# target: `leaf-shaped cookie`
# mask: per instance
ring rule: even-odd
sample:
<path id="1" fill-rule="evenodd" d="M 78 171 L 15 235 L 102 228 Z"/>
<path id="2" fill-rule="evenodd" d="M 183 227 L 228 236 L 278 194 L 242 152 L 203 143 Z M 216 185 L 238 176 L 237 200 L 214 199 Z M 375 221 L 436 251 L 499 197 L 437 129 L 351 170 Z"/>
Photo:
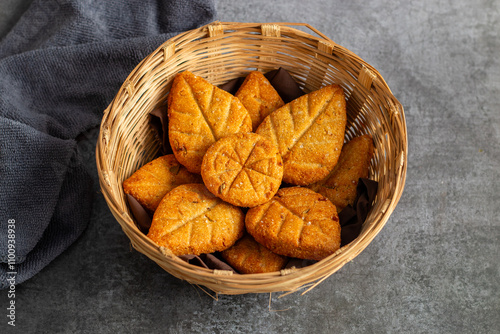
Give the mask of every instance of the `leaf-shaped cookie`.
<path id="1" fill-rule="evenodd" d="M 335 252 L 340 246 L 340 224 L 335 206 L 325 197 L 307 188 L 297 187 L 281 188 L 276 195 L 268 202 L 259 206 L 249 209 L 246 216 L 245 223 L 247 231 L 260 243 L 273 252 L 281 255 L 304 259 L 320 260 Z"/>
<path id="2" fill-rule="evenodd" d="M 262 245 L 255 241 L 251 235 L 245 234 L 242 238 L 237 241 L 233 246 L 221 253 L 221 255 L 227 262 L 230 265 L 240 273 L 244 274 L 272 272 L 281 270 L 285 265 L 289 258 L 273 253 Z"/>
<path id="3" fill-rule="evenodd" d="M 254 131 L 265 117 L 275 110 L 283 106 L 284 102 L 265 76 L 260 71 L 251 71 L 246 77 L 244 81 L 234 96 L 238 97 L 249 113 L 252 120 L 252 127 Z"/>
<path id="4" fill-rule="evenodd" d="M 177 187 L 171 191 L 163 198 L 154 215 L 148 237 L 161 246 L 170 249 L 174 255 L 199 254 L 225 250 L 233 245 L 243 235 L 244 227 L 244 215 L 241 209 L 223 201 L 209 192 L 203 184 L 188 184 Z"/>
<path id="5" fill-rule="evenodd" d="M 307 185 L 320 180 L 327 176 L 337 162 L 343 144 L 346 122 L 346 105 L 344 93 L 341 87 L 334 85 L 329 85 L 306 95 L 302 96 L 278 109 L 265 118 L 255 132 L 271 139 L 278 147 L 284 163 L 284 172 L 283 181 L 289 183 L 297 185 Z"/>
<path id="6" fill-rule="evenodd" d="M 188 183 L 202 183 L 202 179 L 199 175 L 191 173 L 176 160 L 173 154 L 169 154 L 158 158 L 146 164 L 139 169 L 127 179 L 123 183 L 124 192 L 135 198 L 141 205 L 152 213 L 155 211 L 162 198 L 172 189 L 180 185 Z"/>
<path id="7" fill-rule="evenodd" d="M 321 194 L 329 199 L 337 208 L 338 212 L 342 211 L 347 205 L 353 205 L 357 194 L 357 187 L 359 178 L 368 178 L 369 167 L 374 151 L 373 139 L 368 135 L 363 135 L 352 139 L 343 146 L 338 162 L 331 173 L 324 179 L 309 186 L 309 188 Z"/>
<path id="8" fill-rule="evenodd" d="M 283 173 L 282 161 L 277 148 L 270 140 L 254 133 L 242 133 L 225 137 L 213 144 L 207 151 L 203 159 L 201 173 L 204 183 L 213 194 L 234 205 L 245 207 L 252 207 L 264 203 L 273 197 L 280 187 Z"/>
<path id="9" fill-rule="evenodd" d="M 169 136 L 169 141 L 177 160 L 193 173 L 200 173 L 202 158 L 208 147 L 219 139 L 231 134 L 243 132 L 248 132 L 252 130 L 251 118 L 239 99 L 211 84 L 202 78 L 195 75 L 188 71 L 184 71 L 175 76 L 168 98 Z"/>

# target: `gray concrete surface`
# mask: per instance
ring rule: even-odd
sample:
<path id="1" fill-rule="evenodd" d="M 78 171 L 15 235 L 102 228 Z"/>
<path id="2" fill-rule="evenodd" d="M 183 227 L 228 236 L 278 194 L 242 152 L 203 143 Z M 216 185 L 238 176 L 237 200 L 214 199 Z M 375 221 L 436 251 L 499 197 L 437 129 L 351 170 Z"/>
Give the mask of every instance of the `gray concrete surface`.
<path id="1" fill-rule="evenodd" d="M 16 299 L 18 332 L 29 333 L 386 333 L 500 333 L 500 60 L 500 2 L 487 0 L 431 1 L 387 1 L 218 0 L 220 21 L 268 22 L 273 21 L 308 22 L 341 45 L 350 49 L 378 69 L 404 107 L 407 121 L 409 146 L 407 184 L 399 204 L 384 229 L 361 254 L 305 296 L 296 293 L 280 298 L 278 294 L 255 294 L 239 296 L 220 296 L 216 301 L 197 288 L 171 276 L 141 254 L 131 249 L 129 241 L 111 215 L 98 188 L 91 141 L 86 146 L 89 169 L 94 173 L 96 192 L 92 220 L 88 229 L 74 245 L 36 276 L 18 287 Z M 2 2 L 1 12 L 10 8 Z"/>

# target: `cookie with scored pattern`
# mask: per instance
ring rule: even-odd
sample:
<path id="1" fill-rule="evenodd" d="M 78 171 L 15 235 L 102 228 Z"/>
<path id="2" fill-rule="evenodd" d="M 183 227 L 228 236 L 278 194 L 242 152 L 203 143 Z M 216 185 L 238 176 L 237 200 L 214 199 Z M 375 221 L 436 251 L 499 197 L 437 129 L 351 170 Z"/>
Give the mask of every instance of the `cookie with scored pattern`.
<path id="1" fill-rule="evenodd" d="M 283 173 L 283 165 L 278 149 L 269 139 L 254 133 L 242 133 L 231 135 L 220 139 L 207 150 L 202 163 L 201 174 L 206 187 L 215 195 L 232 204 L 243 207 L 252 207 L 266 202 L 273 197 L 280 187 Z"/>
<path id="2" fill-rule="evenodd" d="M 259 206 L 249 209 L 246 215 L 245 224 L 247 231 L 260 243 L 271 251 L 280 255 L 304 259 L 320 260 L 332 254 L 340 248 L 340 226 L 336 208 L 327 198 L 307 188 L 299 187 L 281 188 L 276 195 L 269 201 Z"/>
<path id="3" fill-rule="evenodd" d="M 262 273 L 277 271 L 281 270 L 287 262 L 289 258 L 273 253 L 262 245 L 255 241 L 251 235 L 245 234 L 242 238 L 237 241 L 234 245 L 221 253 L 221 255 L 226 262 L 239 272 L 243 274 Z"/>
<path id="4" fill-rule="evenodd" d="M 258 71 L 253 71 L 248 74 L 240 87 L 234 96 L 238 97 L 249 113 L 252 120 L 252 127 L 254 131 L 265 117 L 275 110 L 283 106 L 284 102 L 278 93 L 271 84 L 264 74 Z"/>
<path id="5" fill-rule="evenodd" d="M 170 190 L 182 184 L 191 183 L 202 183 L 202 179 L 199 175 L 191 173 L 176 160 L 173 154 L 169 154 L 160 157 L 146 164 L 133 173 L 132 175 L 123 182 L 123 188 L 125 193 L 132 196 L 146 209 L 151 213 L 155 211 L 161 200 Z"/>
<path id="6" fill-rule="evenodd" d="M 154 214 L 152 223 L 147 236 L 159 246 L 167 247 L 174 255 L 180 255 L 210 253 L 217 251 L 222 251 L 232 246 L 237 240 L 243 236 L 244 228 L 244 214 L 241 209 L 223 201 L 209 192 L 203 184 L 187 184 L 176 187 L 163 198 Z"/>
<path id="7" fill-rule="evenodd" d="M 209 146 L 221 138 L 234 133 L 250 132 L 252 128 L 252 122 L 248 112 L 239 99 L 227 92 L 213 85 L 204 79 L 188 71 L 184 71 L 176 75 L 168 96 L 169 141 L 174 154 L 178 161 L 191 172 L 200 174 L 202 158 Z"/>
<path id="8" fill-rule="evenodd" d="M 357 187 L 359 179 L 368 177 L 369 169 L 369 165 L 374 153 L 374 147 L 371 135 L 362 135 L 352 139 L 343 146 L 338 163 L 330 174 L 324 179 L 309 186 L 308 187 L 328 198 L 337 208 L 340 213 L 347 205 L 353 205 L 357 194 Z"/>
<path id="9" fill-rule="evenodd" d="M 295 185 L 307 185 L 318 181 L 327 176 L 337 163 L 343 143 L 347 118 L 346 113 L 346 103 L 344 93 L 341 87 L 336 85 L 329 85 L 298 98 L 269 114 L 259 126 L 255 132 L 272 140 L 278 147 L 284 163 L 284 172 L 283 181 Z"/>

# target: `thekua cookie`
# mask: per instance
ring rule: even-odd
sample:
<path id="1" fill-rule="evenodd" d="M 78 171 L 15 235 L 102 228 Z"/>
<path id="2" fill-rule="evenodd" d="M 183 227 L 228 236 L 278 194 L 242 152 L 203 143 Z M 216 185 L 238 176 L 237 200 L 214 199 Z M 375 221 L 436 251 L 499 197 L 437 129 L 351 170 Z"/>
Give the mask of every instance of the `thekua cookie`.
<path id="1" fill-rule="evenodd" d="M 241 274 L 264 273 L 278 271 L 282 269 L 288 261 L 287 257 L 276 254 L 272 252 L 254 240 L 252 236 L 246 233 L 242 238 L 237 241 L 234 245 L 221 253 L 224 260 Z"/>
<path id="2" fill-rule="evenodd" d="M 368 178 L 369 169 L 369 165 L 374 153 L 374 147 L 372 138 L 368 135 L 363 135 L 352 139 L 343 146 L 338 163 L 330 174 L 324 179 L 309 186 L 309 188 L 321 194 L 329 199 L 337 208 L 338 212 L 342 211 L 347 205 L 353 205 L 357 194 L 357 187 L 359 178 Z"/>
<path id="3" fill-rule="evenodd" d="M 147 236 L 159 246 L 167 247 L 174 255 L 184 255 L 188 254 L 199 255 L 203 253 L 211 253 L 217 251 L 222 251 L 232 246 L 244 233 L 244 214 L 241 209 L 223 201 L 209 192 L 203 184 L 187 184 L 176 187 L 163 198 L 154 214 L 152 224 Z"/>
<path id="4" fill-rule="evenodd" d="M 160 157 L 144 165 L 123 182 L 124 192 L 132 196 L 146 209 L 151 213 L 155 211 L 162 198 L 171 190 L 179 185 L 189 183 L 202 183 L 202 179 L 199 175 L 191 173 L 176 160 L 173 154 L 169 154 Z"/>
<path id="5" fill-rule="evenodd" d="M 303 259 L 320 260 L 334 253 L 340 246 L 340 224 L 335 206 L 325 197 L 307 188 L 299 187 L 281 188 L 276 195 L 268 202 L 256 207 L 249 209 L 246 216 L 245 223 L 247 231 L 260 243 L 273 252 L 281 255 Z"/>
<path id="6" fill-rule="evenodd" d="M 255 133 L 242 133 L 228 136 L 219 140 L 208 149 L 203 159 L 201 173 L 204 183 L 213 194 L 232 204 L 243 207 L 252 207 L 264 203 L 272 198 L 279 188 L 281 183 L 283 172 L 283 165 L 278 149 L 270 140 Z"/>
<path id="7" fill-rule="evenodd" d="M 263 73 L 256 71 L 251 71 L 246 77 L 244 81 L 236 93 L 235 96 L 240 99 L 247 110 L 252 120 L 252 127 L 254 131 L 265 117 L 275 110 L 283 106 L 284 103 L 277 91 L 273 87 Z"/>
<path id="8" fill-rule="evenodd" d="M 172 87 L 168 95 L 169 141 L 177 160 L 193 173 L 200 173 L 202 158 L 209 146 L 221 138 L 234 133 L 250 132 L 252 128 L 252 122 L 250 116 L 240 100 L 227 92 L 218 88 L 202 78 L 188 71 L 184 71 L 176 75 L 173 81 Z"/>
<path id="9" fill-rule="evenodd" d="M 271 139 L 278 147 L 284 163 L 284 172 L 283 181 L 295 185 L 307 185 L 320 180 L 327 176 L 337 163 L 343 143 L 346 123 L 346 103 L 344 93 L 341 87 L 336 85 L 330 85 L 296 99 L 268 115 L 258 127 L 256 133 Z"/>

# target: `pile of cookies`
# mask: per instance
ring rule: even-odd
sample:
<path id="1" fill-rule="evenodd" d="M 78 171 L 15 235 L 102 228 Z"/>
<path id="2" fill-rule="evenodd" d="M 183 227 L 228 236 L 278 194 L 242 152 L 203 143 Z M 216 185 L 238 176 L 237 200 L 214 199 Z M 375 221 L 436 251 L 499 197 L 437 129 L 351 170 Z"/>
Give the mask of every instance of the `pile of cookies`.
<path id="1" fill-rule="evenodd" d="M 336 85 L 328 85 L 285 104 L 277 92 L 261 72 L 250 72 L 234 96 L 188 71 L 176 75 L 168 96 L 168 137 L 173 153 L 158 158 L 143 166 L 123 182 L 124 191 L 133 197 L 154 216 L 147 236 L 159 246 L 167 248 L 175 255 L 198 254 L 219 252 L 223 259 L 240 273 L 257 273 L 281 270 L 290 258 L 320 260 L 334 253 L 340 246 L 340 227 L 338 213 L 345 206 L 354 202 L 358 178 L 368 177 L 368 167 L 374 151 L 372 138 L 367 135 L 355 138 L 344 145 L 346 121 L 346 104 L 343 89 Z"/>

